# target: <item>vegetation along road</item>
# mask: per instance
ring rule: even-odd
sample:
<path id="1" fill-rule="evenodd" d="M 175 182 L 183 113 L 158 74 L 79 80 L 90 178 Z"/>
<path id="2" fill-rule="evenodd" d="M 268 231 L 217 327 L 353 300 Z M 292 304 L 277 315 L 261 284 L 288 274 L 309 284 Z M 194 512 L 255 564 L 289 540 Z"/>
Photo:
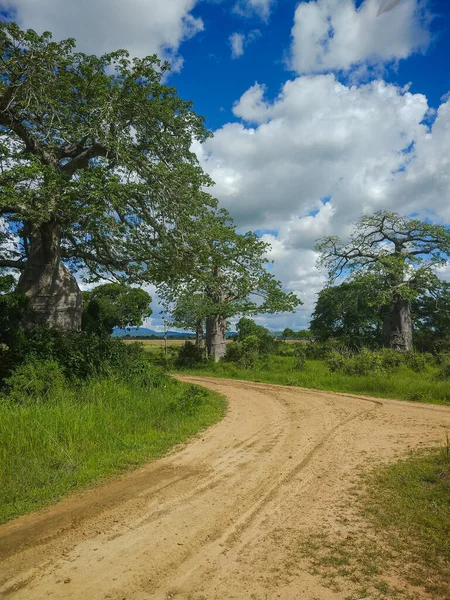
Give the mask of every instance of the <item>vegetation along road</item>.
<path id="1" fill-rule="evenodd" d="M 368 467 L 404 456 L 407 450 L 442 442 L 450 426 L 450 407 L 408 403 L 249 382 L 195 377 L 180 377 L 185 381 L 197 383 L 227 396 L 230 407 L 224 420 L 181 449 L 128 475 L 66 499 L 57 505 L 14 520 L 0 528 L 0 597 L 20 600 L 33 598 L 139 600 L 177 598 L 188 600 L 259 599 L 273 598 L 314 600 L 358 598 L 355 578 L 344 579 L 340 587 L 330 588 L 318 572 L 310 569 L 308 554 L 304 549 L 310 539 L 320 539 L 327 531 L 346 539 L 353 535 L 355 482 Z M 384 580 L 402 590 L 401 572 L 386 572 Z"/>

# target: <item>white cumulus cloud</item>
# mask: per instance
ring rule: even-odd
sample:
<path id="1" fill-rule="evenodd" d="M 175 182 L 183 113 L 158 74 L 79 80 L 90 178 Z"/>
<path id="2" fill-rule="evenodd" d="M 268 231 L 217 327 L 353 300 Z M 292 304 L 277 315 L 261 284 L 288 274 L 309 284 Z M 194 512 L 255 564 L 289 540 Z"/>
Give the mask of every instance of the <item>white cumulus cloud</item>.
<path id="1" fill-rule="evenodd" d="M 73 37 L 77 40 L 79 49 L 88 53 L 102 53 L 122 48 L 128 49 L 132 56 L 143 56 L 155 53 L 171 57 L 178 49 L 183 40 L 190 38 L 203 29 L 202 19 L 192 17 L 191 12 L 198 0 L 195 0 L 117 0 L 0 0 L 0 8 L 10 14 L 25 28 L 32 28 L 40 32 L 47 30 L 53 32 L 58 39 Z"/>
<path id="2" fill-rule="evenodd" d="M 244 54 L 244 49 L 245 35 L 240 33 L 235 32 L 229 37 L 229 41 L 231 48 L 232 58 L 238 58 Z"/>
<path id="3" fill-rule="evenodd" d="M 276 4 L 276 0 L 237 0 L 233 11 L 242 16 L 246 17 L 250 17 L 257 16 L 266 21 L 268 20 L 271 12 L 272 7 Z"/>
<path id="4" fill-rule="evenodd" d="M 233 59 L 241 57 L 244 53 L 246 47 L 257 39 L 261 36 L 261 32 L 259 30 L 255 29 L 246 34 L 241 33 L 237 32 L 232 33 L 229 38 L 229 42 L 231 47 L 231 55 Z"/>
<path id="5" fill-rule="evenodd" d="M 325 277 L 314 268 L 314 242 L 325 234 L 346 236 L 361 213 L 371 213 L 379 209 L 388 209 L 407 214 L 417 213 L 421 216 L 450 223 L 450 154 L 450 100 L 444 101 L 435 115 L 429 109 L 426 97 L 380 80 L 357 86 L 344 85 L 332 74 L 299 77 L 286 83 L 275 101 L 265 99 L 265 87 L 257 83 L 245 92 L 234 107 L 234 114 L 243 120 L 227 124 L 215 132 L 214 137 L 197 149 L 200 161 L 216 182 L 214 193 L 231 212 L 240 228 L 267 231 L 266 239 L 274 245 L 270 256 L 275 259 L 274 272 L 289 290 L 297 291 L 306 302 L 299 314 L 305 323 L 316 293 L 323 285 Z M 289 317 L 279 316 L 266 323 L 289 323 Z"/>
<path id="6" fill-rule="evenodd" d="M 404 0 L 388 12 L 377 16 L 381 0 L 366 0 L 357 10 L 354 0 L 316 0 L 300 3 L 295 11 L 291 60 L 292 66 L 299 74 L 322 73 L 334 70 L 347 71 L 356 67 L 364 69 L 407 58 L 414 52 L 422 51 L 428 46 L 430 39 L 428 28 L 429 17 L 422 0 Z"/>

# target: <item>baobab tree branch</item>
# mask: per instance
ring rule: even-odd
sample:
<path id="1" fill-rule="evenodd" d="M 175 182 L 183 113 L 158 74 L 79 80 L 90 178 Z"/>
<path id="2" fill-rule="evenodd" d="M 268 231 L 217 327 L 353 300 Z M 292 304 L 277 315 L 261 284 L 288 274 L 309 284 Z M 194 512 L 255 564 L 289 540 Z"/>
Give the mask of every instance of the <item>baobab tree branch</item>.
<path id="1" fill-rule="evenodd" d="M 9 268 L 23 270 L 25 267 L 25 263 L 21 261 L 19 261 L 8 259 L 0 259 L 0 268 Z"/>

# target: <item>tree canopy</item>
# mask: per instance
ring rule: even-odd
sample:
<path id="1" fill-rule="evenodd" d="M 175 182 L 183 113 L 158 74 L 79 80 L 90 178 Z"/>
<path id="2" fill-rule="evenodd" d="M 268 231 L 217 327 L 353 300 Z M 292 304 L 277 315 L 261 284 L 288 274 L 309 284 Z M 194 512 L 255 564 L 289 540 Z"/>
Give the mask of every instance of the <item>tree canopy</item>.
<path id="1" fill-rule="evenodd" d="M 208 314 L 208 304 L 204 295 L 199 292 L 193 293 L 185 290 L 180 292 L 176 298 L 172 298 L 172 303 L 166 303 L 166 312 L 170 314 L 170 321 L 173 326 L 196 332 L 196 345 L 198 349 L 202 348 L 206 321 Z"/>
<path id="2" fill-rule="evenodd" d="M 360 276 L 352 280 L 338 285 L 325 287 L 318 295 L 310 326 L 312 334 L 319 340 L 326 340 L 330 338 L 337 338 L 343 340 L 346 345 L 356 347 L 376 345 L 382 343 L 382 332 L 383 318 L 379 295 L 379 290 L 372 277 Z"/>
<path id="3" fill-rule="evenodd" d="M 247 317 L 241 317 L 236 326 L 236 330 L 238 333 L 238 342 L 243 340 L 250 335 L 258 337 L 271 336 L 270 331 L 263 326 L 257 324 L 251 319 Z"/>
<path id="4" fill-rule="evenodd" d="M 109 283 L 97 287 L 90 291 L 83 292 L 83 302 L 82 329 L 90 333 L 105 335 L 111 335 L 114 328 L 139 327 L 147 317 L 153 313 L 150 307 L 151 297 L 145 290 L 114 283 Z"/>

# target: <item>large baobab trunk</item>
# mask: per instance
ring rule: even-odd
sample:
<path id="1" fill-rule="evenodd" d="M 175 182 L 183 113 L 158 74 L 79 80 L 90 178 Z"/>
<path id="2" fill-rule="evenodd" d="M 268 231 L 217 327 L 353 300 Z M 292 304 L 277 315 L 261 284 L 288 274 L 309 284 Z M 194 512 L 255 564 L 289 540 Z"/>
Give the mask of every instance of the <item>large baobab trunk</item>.
<path id="1" fill-rule="evenodd" d="M 385 346 L 401 352 L 407 352 L 413 350 L 412 322 L 409 302 L 404 300 L 399 299 L 394 302 L 392 307 L 386 314 L 384 318 L 383 328 L 384 342 Z"/>
<path id="2" fill-rule="evenodd" d="M 81 292 L 75 279 L 61 262 L 60 246 L 61 242 L 61 234 L 59 225 L 53 221 L 49 221 L 36 228 L 30 228 L 28 235 L 28 260 L 18 282 L 18 289 L 27 295 L 33 312 L 24 323 L 25 326 L 38 325 L 44 325 L 64 330 L 81 330 Z"/>
<path id="3" fill-rule="evenodd" d="M 208 356 L 213 356 L 216 362 L 222 359 L 226 353 L 226 342 L 225 338 L 226 332 L 226 318 L 219 316 L 215 316 L 207 319 L 206 328 L 206 340 Z"/>

